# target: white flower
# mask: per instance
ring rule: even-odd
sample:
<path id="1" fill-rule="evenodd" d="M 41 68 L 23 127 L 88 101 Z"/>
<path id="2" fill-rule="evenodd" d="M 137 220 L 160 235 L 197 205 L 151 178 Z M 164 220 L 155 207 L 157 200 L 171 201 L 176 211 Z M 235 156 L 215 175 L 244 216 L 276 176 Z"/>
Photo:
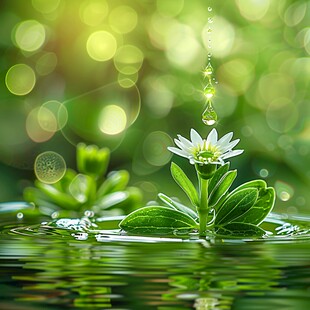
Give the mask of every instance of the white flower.
<path id="1" fill-rule="evenodd" d="M 213 128 L 205 140 L 192 128 L 190 133 L 191 141 L 179 135 L 178 134 L 178 139 L 174 139 L 175 143 L 179 148 L 173 147 L 168 147 L 168 150 L 178 155 L 189 159 L 190 163 L 193 164 L 197 163 L 201 165 L 208 164 L 219 164 L 223 165 L 225 159 L 236 156 L 244 152 L 241 150 L 232 150 L 238 143 L 240 139 L 229 141 L 233 138 L 233 133 L 231 132 L 225 135 L 220 139 L 218 141 L 218 135 L 217 130 Z"/>

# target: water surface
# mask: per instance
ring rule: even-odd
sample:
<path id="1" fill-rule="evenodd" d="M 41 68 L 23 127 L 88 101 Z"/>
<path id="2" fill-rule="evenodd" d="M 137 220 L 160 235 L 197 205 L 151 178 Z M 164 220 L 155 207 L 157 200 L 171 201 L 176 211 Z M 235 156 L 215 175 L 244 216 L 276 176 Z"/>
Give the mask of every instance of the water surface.
<path id="1" fill-rule="evenodd" d="M 247 309 L 310 309 L 310 241 L 305 235 L 292 241 L 293 237 L 289 238 L 280 237 L 263 240 L 228 240 L 218 239 L 211 242 L 197 238 L 191 240 L 178 238 L 146 238 L 143 242 L 134 236 L 129 237 L 110 234 L 86 234 L 82 232 L 62 231 L 43 228 L 37 230 L 32 225 L 16 229 L 7 225 L 2 230 L 0 245 L 0 266 L 1 282 L 0 309 L 154 309 Z M 296 223 L 292 221 L 291 230 Z"/>

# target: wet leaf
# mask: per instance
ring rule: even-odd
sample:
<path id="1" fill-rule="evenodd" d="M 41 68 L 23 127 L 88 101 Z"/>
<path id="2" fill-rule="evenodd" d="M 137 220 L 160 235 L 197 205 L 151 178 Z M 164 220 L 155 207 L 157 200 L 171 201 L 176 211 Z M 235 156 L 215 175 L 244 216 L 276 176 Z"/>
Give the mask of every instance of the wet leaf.
<path id="1" fill-rule="evenodd" d="M 171 173 L 173 177 L 176 182 L 184 191 L 192 203 L 193 205 L 198 206 L 199 202 L 198 195 L 196 190 L 194 186 L 180 167 L 176 164 L 172 162 L 171 165 Z"/>
<path id="2" fill-rule="evenodd" d="M 257 199 L 254 205 L 246 212 L 236 219 L 238 222 L 254 224 L 257 225 L 261 223 L 266 217 L 269 214 L 273 207 L 275 202 L 275 192 L 273 188 L 269 187 L 270 188 L 263 189 L 263 188 L 259 190 L 258 198 Z"/>
<path id="3" fill-rule="evenodd" d="M 209 193 L 211 193 L 212 192 L 214 188 L 221 179 L 225 173 L 229 170 L 230 164 L 230 162 L 227 162 L 226 164 L 217 169 L 213 176 L 209 182 L 208 189 Z"/>
<path id="4" fill-rule="evenodd" d="M 188 215 L 194 219 L 198 219 L 198 215 L 195 211 L 188 207 L 176 201 L 162 193 L 159 193 L 158 196 L 163 202 L 174 209 L 178 210 L 182 212 L 187 215 Z"/>
<path id="5" fill-rule="evenodd" d="M 237 175 L 237 171 L 236 170 L 232 170 L 225 173 L 213 188 L 214 189 L 210 192 L 209 201 L 209 205 L 211 206 L 215 206 L 224 195 L 226 194 Z"/>
<path id="6" fill-rule="evenodd" d="M 249 189 L 244 189 L 237 192 L 229 196 L 227 200 L 223 204 L 220 210 L 218 211 L 215 222 L 215 225 L 218 225 L 227 223 L 232 222 L 240 216 L 249 210 L 255 203 L 258 197 L 258 190 L 255 188 L 247 188 Z"/>
<path id="7" fill-rule="evenodd" d="M 238 222 L 232 222 L 234 223 L 230 223 L 223 225 L 218 226 L 216 230 L 217 235 L 222 235 L 230 237 L 261 237 L 265 235 L 267 233 L 263 229 L 255 225 L 246 223 Z"/>
<path id="8" fill-rule="evenodd" d="M 142 234 L 164 234 L 173 233 L 175 230 L 180 231 L 186 231 L 194 228 L 198 228 L 198 224 L 189 216 L 179 211 L 171 209 L 166 207 L 156 206 L 148 206 L 135 211 L 130 214 L 124 219 L 120 222 L 120 227 L 124 230 L 131 233 Z"/>

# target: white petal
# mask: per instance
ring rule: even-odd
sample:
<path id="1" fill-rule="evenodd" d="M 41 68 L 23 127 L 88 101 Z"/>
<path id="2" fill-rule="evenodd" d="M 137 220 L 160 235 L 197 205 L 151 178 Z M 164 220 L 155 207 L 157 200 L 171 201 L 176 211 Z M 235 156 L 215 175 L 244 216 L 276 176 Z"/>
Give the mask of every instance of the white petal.
<path id="1" fill-rule="evenodd" d="M 181 143 L 187 147 L 188 148 L 194 147 L 193 146 L 193 145 L 189 140 L 185 138 L 180 135 L 178 135 L 178 137 Z"/>
<path id="2" fill-rule="evenodd" d="M 234 140 L 226 145 L 227 146 L 222 147 L 221 150 L 223 153 L 229 150 L 232 150 L 233 146 L 234 147 L 239 143 L 240 139 L 235 139 L 237 140 Z"/>
<path id="3" fill-rule="evenodd" d="M 234 151 L 226 152 L 228 153 L 222 155 L 221 157 L 222 159 L 226 159 L 232 157 L 242 154 L 244 150 L 232 150 Z"/>
<path id="4" fill-rule="evenodd" d="M 188 156 L 189 154 L 183 150 L 177 149 L 179 148 L 172 147 L 168 147 L 167 149 L 172 152 L 180 156 L 188 158 Z"/>
<path id="5" fill-rule="evenodd" d="M 194 146 L 202 145 L 203 141 L 203 140 L 199 134 L 193 129 L 192 128 L 190 132 L 191 140 Z"/>
<path id="6" fill-rule="evenodd" d="M 175 144 L 181 149 L 184 150 L 188 149 L 186 147 L 183 143 L 176 139 L 174 139 Z"/>
<path id="7" fill-rule="evenodd" d="M 215 145 L 217 143 L 218 135 L 218 134 L 215 128 L 214 127 L 207 137 L 206 141 L 207 145 L 212 144 L 210 145 Z"/>
<path id="8" fill-rule="evenodd" d="M 233 136 L 233 132 L 229 132 L 231 133 L 228 133 L 222 137 L 222 138 L 218 140 L 217 145 L 220 147 L 225 147 L 225 145 L 227 145 L 230 141 Z"/>

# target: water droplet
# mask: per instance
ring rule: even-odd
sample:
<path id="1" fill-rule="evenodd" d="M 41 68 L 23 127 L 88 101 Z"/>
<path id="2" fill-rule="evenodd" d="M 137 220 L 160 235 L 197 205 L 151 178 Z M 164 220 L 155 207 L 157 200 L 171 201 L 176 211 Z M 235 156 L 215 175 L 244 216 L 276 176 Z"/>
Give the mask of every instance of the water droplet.
<path id="1" fill-rule="evenodd" d="M 211 12 L 213 10 L 212 7 L 208 7 L 208 11 Z"/>
<path id="2" fill-rule="evenodd" d="M 208 101 L 206 105 L 206 107 L 202 114 L 202 122 L 207 125 L 210 126 L 215 124 L 218 118 L 216 113 L 212 105 L 211 101 Z"/>
<path id="3" fill-rule="evenodd" d="M 209 27 L 207 30 L 208 33 L 211 33 L 212 32 L 212 28 Z"/>
<path id="4" fill-rule="evenodd" d="M 209 62 L 206 67 L 204 71 L 204 75 L 207 76 L 211 76 L 213 72 L 213 68 L 210 62 Z"/>
<path id="5" fill-rule="evenodd" d="M 208 58 L 211 58 L 212 54 L 211 52 L 208 52 Z"/>
<path id="6" fill-rule="evenodd" d="M 42 182 L 49 184 L 55 183 L 61 179 L 64 175 L 66 171 L 66 164 L 62 156 L 57 153 L 50 151 L 46 151 L 48 152 L 44 152 L 37 156 L 34 166 L 34 171 L 38 179 Z"/>
<path id="7" fill-rule="evenodd" d="M 19 218 L 19 220 L 23 219 L 24 215 L 22 212 L 18 212 L 16 216 L 18 220 Z"/>
<path id="8" fill-rule="evenodd" d="M 210 24 L 213 23 L 213 18 L 209 17 L 208 20 L 209 25 Z"/>
<path id="9" fill-rule="evenodd" d="M 204 94 L 207 99 L 211 99 L 215 94 L 215 89 L 212 84 L 213 83 L 208 83 L 206 87 L 204 89 Z"/>

